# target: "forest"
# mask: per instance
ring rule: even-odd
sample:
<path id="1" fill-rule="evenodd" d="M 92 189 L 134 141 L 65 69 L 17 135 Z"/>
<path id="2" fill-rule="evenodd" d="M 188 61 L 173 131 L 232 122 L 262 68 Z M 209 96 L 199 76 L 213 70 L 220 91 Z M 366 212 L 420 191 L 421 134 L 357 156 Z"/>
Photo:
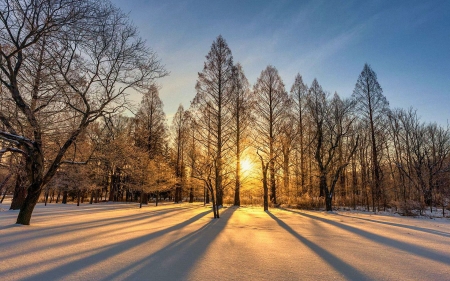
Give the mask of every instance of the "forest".
<path id="1" fill-rule="evenodd" d="M 334 93 L 322 88 L 318 80 L 304 81 L 301 74 L 296 75 L 294 85 L 285 85 L 276 67 L 271 65 L 262 70 L 256 81 L 247 81 L 244 65 L 234 61 L 231 49 L 222 35 L 215 38 L 203 62 L 199 61 L 199 74 L 195 86 L 196 94 L 188 107 L 181 104 L 169 122 L 163 106 L 158 79 L 170 74 L 156 54 L 141 37 L 127 15 L 106 1 L 66 0 L 41 0 L 37 1 L 0 1 L 0 200 L 13 193 L 11 209 L 20 210 L 16 223 L 29 225 L 36 203 L 48 204 L 73 202 L 94 204 L 105 201 L 136 202 L 138 206 L 161 201 L 178 203 L 199 201 L 212 205 L 214 218 L 219 218 L 221 205 L 257 205 L 265 210 L 281 206 L 304 209 L 323 209 L 331 212 L 336 207 L 376 212 L 389 209 L 404 215 L 419 215 L 425 211 L 446 213 L 450 198 L 450 133 L 448 124 L 423 122 L 415 108 L 391 108 L 371 64 L 363 64 L 361 73 L 355 73 L 355 86 L 352 93 Z M 141 97 L 140 104 L 133 104 L 131 97 L 137 95 Z"/>

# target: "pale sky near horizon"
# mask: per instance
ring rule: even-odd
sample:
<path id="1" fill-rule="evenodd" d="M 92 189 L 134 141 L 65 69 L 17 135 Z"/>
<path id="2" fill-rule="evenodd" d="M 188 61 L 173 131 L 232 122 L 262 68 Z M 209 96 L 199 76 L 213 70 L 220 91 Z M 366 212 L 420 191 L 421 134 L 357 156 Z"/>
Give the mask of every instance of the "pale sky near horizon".
<path id="1" fill-rule="evenodd" d="M 240 62 L 249 81 L 252 86 L 263 69 L 268 65 L 276 66 L 289 92 L 297 72 L 301 74 L 308 86 L 315 77 L 325 90 L 331 93 L 337 92 L 342 98 L 351 96 L 357 79 L 365 63 L 369 63 L 378 76 L 378 80 L 392 108 L 416 108 L 423 121 L 446 125 L 450 117 L 450 1 L 332 1 L 200 0 L 177 1 L 173 0 L 113 0 L 114 4 L 127 13 L 138 28 L 141 35 L 158 55 L 170 75 L 158 81 L 165 112 L 170 119 L 181 103 L 186 109 L 195 95 L 195 84 L 211 45 L 218 35 L 222 35 L 231 49 L 235 63 Z"/>

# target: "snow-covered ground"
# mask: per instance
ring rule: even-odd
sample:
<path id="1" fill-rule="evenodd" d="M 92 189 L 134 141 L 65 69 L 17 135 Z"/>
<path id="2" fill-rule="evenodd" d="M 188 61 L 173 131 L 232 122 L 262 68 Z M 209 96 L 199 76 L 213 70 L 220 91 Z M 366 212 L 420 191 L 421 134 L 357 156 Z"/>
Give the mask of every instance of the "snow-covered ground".
<path id="1" fill-rule="evenodd" d="M 40 204 L 35 209 L 31 226 L 14 225 L 18 211 L 8 211 L 7 203 L 0 206 L 0 280 L 237 280 L 450 280 L 450 223 L 448 219 L 421 219 L 348 212 L 327 213 L 323 212 L 272 209 L 266 214 L 261 208 L 233 207 L 221 209 L 221 218 L 214 220 L 210 209 L 198 204 L 166 204 L 158 207 L 148 206 L 139 209 L 137 204 L 115 203 L 92 204 L 84 204 L 79 207 L 75 205 L 50 204 L 46 207 Z"/>

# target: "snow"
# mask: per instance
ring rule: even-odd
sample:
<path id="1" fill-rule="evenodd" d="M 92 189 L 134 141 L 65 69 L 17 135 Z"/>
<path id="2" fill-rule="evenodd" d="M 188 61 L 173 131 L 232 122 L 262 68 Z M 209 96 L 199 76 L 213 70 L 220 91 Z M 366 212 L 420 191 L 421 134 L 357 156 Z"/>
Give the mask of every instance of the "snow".
<path id="1" fill-rule="evenodd" d="M 78 207 L 74 204 L 37 204 L 30 226 L 14 225 L 18 211 L 6 211 L 9 205 L 0 203 L 0 280 L 225 280 L 450 280 L 450 223 L 448 219 L 428 220 L 402 217 L 377 215 L 369 213 L 304 211 L 288 209 L 272 209 L 265 213 L 261 207 L 230 207 L 221 209 L 221 218 L 214 220 L 210 208 L 197 204 L 164 204 L 157 207 L 150 205 L 139 209 L 136 203 L 119 203 L 83 204 Z"/>

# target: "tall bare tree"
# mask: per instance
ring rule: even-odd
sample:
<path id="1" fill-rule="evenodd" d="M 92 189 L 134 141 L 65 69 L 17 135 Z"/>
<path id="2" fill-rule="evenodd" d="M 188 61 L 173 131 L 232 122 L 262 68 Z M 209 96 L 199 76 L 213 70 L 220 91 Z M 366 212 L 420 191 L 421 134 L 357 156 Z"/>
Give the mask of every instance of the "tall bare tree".
<path id="1" fill-rule="evenodd" d="M 163 153 L 166 142 L 167 135 L 166 118 L 163 108 L 163 104 L 159 96 L 159 91 L 157 85 L 151 85 L 148 90 L 144 92 L 140 107 L 135 117 L 136 128 L 135 129 L 136 145 L 140 147 L 145 148 L 148 152 L 150 160 Z"/>
<path id="2" fill-rule="evenodd" d="M 231 114 L 233 118 L 232 126 L 233 134 L 231 138 L 236 160 L 235 175 L 234 206 L 240 206 L 241 173 L 241 159 L 244 152 L 249 146 L 249 135 L 252 118 L 252 110 L 253 104 L 252 97 L 250 94 L 250 89 L 248 81 L 243 71 L 242 66 L 238 63 L 235 67 L 233 73 L 233 88 L 232 93 L 234 97 L 232 105 Z"/>
<path id="3" fill-rule="evenodd" d="M 372 181 L 373 207 L 375 212 L 375 200 L 378 202 L 378 208 L 382 190 L 382 177 L 380 163 L 380 152 L 382 148 L 378 142 L 379 141 L 377 137 L 383 128 L 382 121 L 387 114 L 389 104 L 385 97 L 382 93 L 382 89 L 378 82 L 376 73 L 371 68 L 368 64 L 365 64 L 363 70 L 359 76 L 352 96 L 357 101 L 357 108 L 365 121 L 368 125 L 371 143 L 372 171 Z"/>
<path id="4" fill-rule="evenodd" d="M 296 145 L 297 155 L 299 155 L 299 162 L 300 164 L 298 168 L 300 172 L 300 184 L 302 193 L 306 191 L 305 185 L 306 183 L 306 169 L 305 165 L 306 159 L 305 138 L 306 136 L 305 119 L 306 96 L 308 92 L 308 87 L 303 81 L 302 75 L 298 74 L 296 75 L 294 83 L 291 88 L 291 98 L 293 102 L 293 105 L 295 117 L 296 131 L 297 135 L 295 139 L 296 141 Z"/>
<path id="5" fill-rule="evenodd" d="M 194 99 L 193 103 L 205 108 L 198 112 L 207 114 L 198 117 L 198 124 L 204 129 L 208 128 L 208 120 L 210 121 L 212 130 L 210 132 L 211 141 L 210 148 L 214 155 L 214 187 L 216 191 L 217 202 L 218 206 L 223 205 L 223 185 L 224 153 L 230 152 L 226 148 L 230 138 L 230 124 L 231 120 L 230 109 L 230 105 L 233 100 L 232 90 L 233 82 L 233 59 L 231 51 L 223 36 L 218 36 L 213 43 L 209 52 L 206 57 L 206 61 L 202 72 L 198 73 L 198 78 L 196 86 L 197 94 Z M 210 119 L 205 117 L 210 115 Z"/>
<path id="6" fill-rule="evenodd" d="M 275 67 L 271 66 L 267 66 L 267 68 L 261 72 L 253 89 L 255 97 L 255 112 L 256 124 L 255 129 L 259 137 L 255 139 L 255 144 L 261 155 L 266 155 L 266 162 L 269 166 L 270 186 L 270 200 L 273 204 L 277 204 L 276 186 L 275 171 L 276 143 L 279 139 L 281 126 L 282 122 L 289 99 L 284 84 Z"/>
<path id="7" fill-rule="evenodd" d="M 48 0 L 24 1 L 2 1 L 0 8 L 0 17 L 1 25 L 0 34 L 1 82 L 26 122 L 26 131 L 20 132 L 7 117 L 0 113 L 0 119 L 6 129 L 0 131 L 0 137 L 11 144 L 3 150 L 23 154 L 26 159 L 25 168 L 28 180 L 27 196 L 17 218 L 17 224 L 29 224 L 32 213 L 43 188 L 56 173 L 61 164 L 74 161 L 66 157 L 66 153 L 87 126 L 106 113 L 117 113 L 127 102 L 127 90 L 150 85 L 156 77 L 164 76 L 166 73 L 153 52 L 148 49 L 138 35 L 136 28 L 129 23 L 127 16 L 107 2 L 97 2 L 82 0 Z M 25 64 L 28 58 L 27 54 L 38 43 L 46 46 L 44 50 L 51 59 L 42 69 L 52 70 L 52 90 L 43 92 L 38 82 L 35 90 L 30 93 L 22 87 Z M 62 130 L 61 144 L 56 151 L 49 154 L 43 149 L 47 140 L 42 121 L 38 115 L 46 110 L 53 111 L 53 118 L 58 119 L 58 113 L 71 114 L 76 125 Z M 35 75 L 37 81 L 41 81 L 38 71 Z"/>
<path id="8" fill-rule="evenodd" d="M 183 106 L 180 105 L 173 119 L 172 124 L 172 130 L 175 159 L 175 175 L 177 179 L 175 194 L 175 203 L 178 203 L 182 201 L 182 194 L 183 186 L 185 182 L 185 158 L 186 148 L 188 140 L 188 115 Z"/>
<path id="9" fill-rule="evenodd" d="M 353 124 L 355 117 L 351 116 L 353 105 L 352 101 L 348 100 L 341 100 L 337 94 L 331 99 L 329 99 L 315 78 L 312 84 L 308 96 L 308 101 L 307 106 L 313 121 L 315 152 L 315 158 L 318 169 L 320 195 L 325 197 L 326 211 L 332 211 L 332 201 L 336 184 L 344 168 L 349 164 L 351 159 L 357 148 L 358 142 L 352 144 L 353 146 L 348 148 L 349 151 L 346 158 L 342 159 L 338 150 L 345 140 L 347 136 L 353 134 Z"/>

